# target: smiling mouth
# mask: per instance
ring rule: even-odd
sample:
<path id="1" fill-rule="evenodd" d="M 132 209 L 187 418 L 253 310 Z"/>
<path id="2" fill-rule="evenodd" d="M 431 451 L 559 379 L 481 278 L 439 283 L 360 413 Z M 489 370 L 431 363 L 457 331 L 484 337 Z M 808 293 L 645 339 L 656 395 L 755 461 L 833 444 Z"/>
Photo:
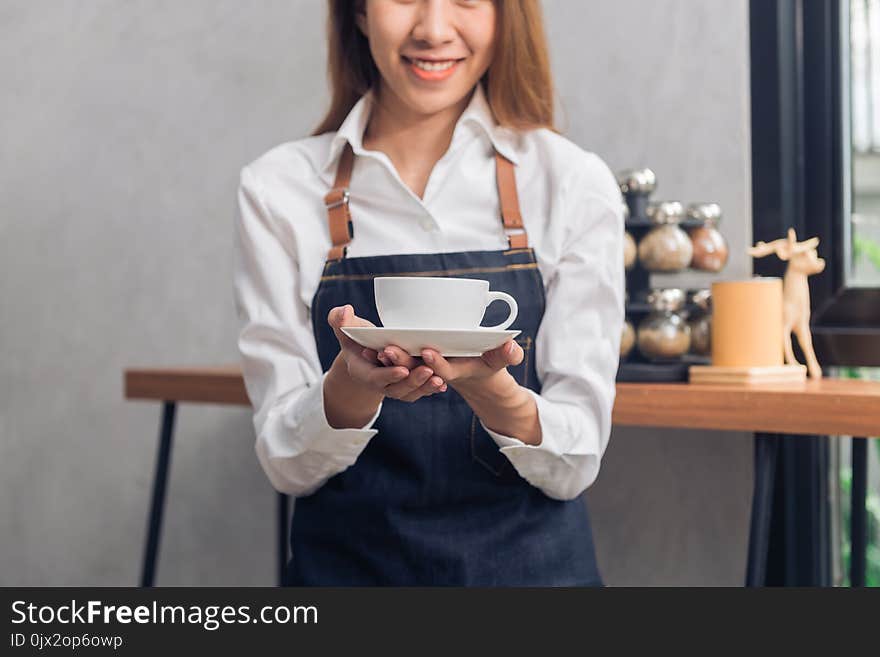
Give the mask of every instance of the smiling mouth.
<path id="1" fill-rule="evenodd" d="M 421 70 L 430 72 L 439 71 L 441 72 L 449 70 L 464 58 L 443 60 L 432 60 L 413 58 L 402 56 L 405 61 L 411 65 Z"/>

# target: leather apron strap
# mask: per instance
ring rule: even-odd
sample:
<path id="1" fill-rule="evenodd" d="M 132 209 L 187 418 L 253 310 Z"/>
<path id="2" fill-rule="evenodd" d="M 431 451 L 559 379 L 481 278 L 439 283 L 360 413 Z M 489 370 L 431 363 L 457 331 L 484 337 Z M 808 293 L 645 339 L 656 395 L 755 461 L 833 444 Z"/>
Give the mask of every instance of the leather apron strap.
<path id="1" fill-rule="evenodd" d="M 528 247 L 528 238 L 522 220 L 515 177 L 515 165 L 496 150 L 495 152 L 497 185 L 500 202 L 503 226 L 511 249 Z"/>
<path id="2" fill-rule="evenodd" d="M 329 229 L 332 245 L 328 253 L 327 260 L 337 260 L 346 256 L 347 247 L 355 236 L 349 207 L 350 193 L 349 189 L 354 160 L 354 154 L 351 146 L 347 141 L 341 154 L 333 187 L 325 196 L 324 200 L 328 215 Z M 515 177 L 515 165 L 495 150 L 496 172 L 496 179 L 499 196 L 502 224 L 511 249 L 528 247 L 528 238 L 522 220 Z"/>
<path id="3" fill-rule="evenodd" d="M 353 166 L 354 154 L 350 144 L 346 142 L 340 158 L 333 188 L 325 195 L 324 200 L 328 213 L 329 228 L 332 245 L 327 257 L 328 260 L 336 260 L 345 256 L 346 248 L 353 238 L 354 234 L 349 207 L 349 187 Z"/>

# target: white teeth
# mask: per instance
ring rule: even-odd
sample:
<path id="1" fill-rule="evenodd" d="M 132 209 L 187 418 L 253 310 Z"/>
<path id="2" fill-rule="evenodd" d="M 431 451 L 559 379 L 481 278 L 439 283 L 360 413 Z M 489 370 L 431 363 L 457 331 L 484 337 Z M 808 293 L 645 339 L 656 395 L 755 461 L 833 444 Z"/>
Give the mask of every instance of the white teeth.
<path id="1" fill-rule="evenodd" d="M 456 62 L 455 60 L 449 60 L 445 62 L 431 62 L 424 60 L 413 59 L 412 62 L 420 69 L 428 71 L 440 71 L 447 70 L 453 66 Z"/>

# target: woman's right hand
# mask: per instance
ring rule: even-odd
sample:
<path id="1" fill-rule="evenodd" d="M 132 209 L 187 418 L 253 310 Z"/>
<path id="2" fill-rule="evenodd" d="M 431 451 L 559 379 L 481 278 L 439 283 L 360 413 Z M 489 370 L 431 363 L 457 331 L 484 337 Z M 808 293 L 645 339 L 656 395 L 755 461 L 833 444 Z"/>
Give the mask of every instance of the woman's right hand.
<path id="1" fill-rule="evenodd" d="M 352 380 L 380 395 L 408 402 L 414 402 L 423 397 L 447 390 L 447 384 L 428 367 L 413 359 L 409 367 L 397 365 L 387 367 L 380 362 L 376 351 L 364 348 L 341 331 L 342 326 L 375 326 L 371 322 L 355 315 L 352 305 L 333 307 L 328 314 L 328 321 L 340 345 L 339 358 L 344 362 L 348 377 Z"/>

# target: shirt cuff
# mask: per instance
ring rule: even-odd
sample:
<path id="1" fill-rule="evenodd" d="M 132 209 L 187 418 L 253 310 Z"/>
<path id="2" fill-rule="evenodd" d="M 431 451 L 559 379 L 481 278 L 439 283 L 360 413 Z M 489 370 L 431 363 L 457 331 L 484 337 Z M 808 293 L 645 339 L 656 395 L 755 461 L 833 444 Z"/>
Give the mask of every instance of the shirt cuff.
<path id="1" fill-rule="evenodd" d="M 340 462 L 349 465 L 354 463 L 369 441 L 378 431 L 372 427 L 382 411 L 382 401 L 371 419 L 361 428 L 333 428 L 327 420 L 324 403 L 324 381 L 327 375 L 326 371 L 317 382 L 310 385 L 303 393 L 296 406 L 292 423 L 302 435 L 307 438 L 308 451 L 325 454 Z"/>
<path id="2" fill-rule="evenodd" d="M 529 388 L 525 388 L 532 396 L 536 403 L 538 414 L 538 419 L 542 432 L 542 442 L 538 445 L 528 444 L 514 437 L 498 433 L 490 429 L 480 420 L 482 427 L 493 439 L 502 451 L 515 463 L 517 459 L 516 455 L 511 453 L 518 451 L 537 450 L 551 454 L 558 457 L 563 461 L 567 461 L 564 448 L 559 442 L 564 435 L 563 431 L 564 423 L 560 418 L 556 418 L 552 402 L 547 401 L 539 394 Z"/>
<path id="3" fill-rule="evenodd" d="M 588 426 L 588 420 L 580 410 L 568 404 L 553 402 L 545 399 L 539 394 L 527 388 L 536 402 L 542 434 L 541 445 L 530 445 L 518 439 L 492 431 L 481 422 L 482 427 L 493 439 L 521 476 L 553 499 L 570 500 L 581 494 L 597 477 L 599 466 L 599 455 L 597 433 Z"/>

